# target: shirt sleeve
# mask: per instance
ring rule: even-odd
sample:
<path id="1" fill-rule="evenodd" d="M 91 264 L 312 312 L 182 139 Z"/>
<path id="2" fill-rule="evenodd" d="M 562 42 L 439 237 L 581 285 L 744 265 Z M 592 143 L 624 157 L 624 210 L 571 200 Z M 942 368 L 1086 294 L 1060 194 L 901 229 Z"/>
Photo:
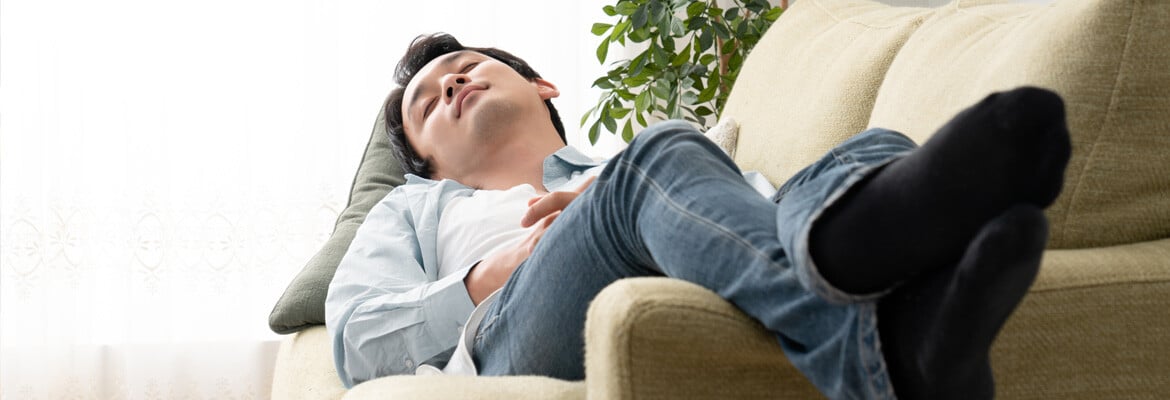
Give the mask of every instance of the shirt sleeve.
<path id="1" fill-rule="evenodd" d="M 424 247 L 433 252 L 433 246 L 420 246 L 419 236 L 405 190 L 394 190 L 370 211 L 342 260 L 330 285 L 326 302 L 327 327 L 332 340 L 335 366 L 345 387 L 382 376 L 413 373 L 418 364 L 443 364 L 457 344 L 461 329 L 474 307 L 463 281 L 470 267 L 437 278 L 437 268 L 424 269 L 423 260 L 434 260 L 433 255 L 424 257 Z M 434 228 L 422 227 L 425 232 Z"/>

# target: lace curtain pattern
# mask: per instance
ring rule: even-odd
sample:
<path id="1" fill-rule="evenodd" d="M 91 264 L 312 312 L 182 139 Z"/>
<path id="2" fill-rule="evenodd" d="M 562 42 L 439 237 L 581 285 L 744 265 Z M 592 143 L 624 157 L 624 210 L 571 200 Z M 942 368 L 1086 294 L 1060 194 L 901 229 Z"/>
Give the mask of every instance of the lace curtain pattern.
<path id="1" fill-rule="evenodd" d="M 267 399 L 279 337 L 267 329 L 266 316 L 286 285 L 330 234 L 334 220 L 345 205 L 349 185 L 383 97 L 392 86 L 391 69 L 412 38 L 421 33 L 447 30 L 469 45 L 495 45 L 525 57 L 565 94 L 557 101 L 574 145 L 587 147 L 574 122 L 598 94 L 584 89 L 604 71 L 594 57 L 590 23 L 603 18 L 600 2 L 476 1 L 422 2 L 234 1 L 216 0 L 201 2 L 14 0 L 0 4 L 0 399 Z"/>

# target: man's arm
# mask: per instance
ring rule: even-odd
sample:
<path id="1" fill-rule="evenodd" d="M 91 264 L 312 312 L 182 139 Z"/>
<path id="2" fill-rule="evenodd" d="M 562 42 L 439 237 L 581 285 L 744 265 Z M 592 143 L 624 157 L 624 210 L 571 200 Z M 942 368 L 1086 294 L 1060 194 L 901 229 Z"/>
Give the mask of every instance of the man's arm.
<path id="1" fill-rule="evenodd" d="M 435 280 L 435 272 L 428 273 L 423 267 L 424 260 L 434 260 L 434 249 L 420 242 L 418 228 L 405 191 L 396 189 L 372 209 L 356 235 L 331 282 L 326 303 L 327 324 L 332 340 L 336 368 L 343 383 L 348 387 L 360 382 L 386 375 L 413 373 L 417 365 L 448 355 L 457 342 L 460 330 L 473 308 L 463 281 L 466 269 Z"/>
<path id="2" fill-rule="evenodd" d="M 530 199 L 528 211 L 520 222 L 522 227 L 536 226 L 532 232 L 514 248 L 499 252 L 488 257 L 475 265 L 463 280 L 473 303 L 477 305 L 493 292 L 503 286 L 517 266 L 529 257 L 544 233 L 564 209 L 593 183 L 596 177 L 590 177 L 575 190 L 554 192 Z"/>

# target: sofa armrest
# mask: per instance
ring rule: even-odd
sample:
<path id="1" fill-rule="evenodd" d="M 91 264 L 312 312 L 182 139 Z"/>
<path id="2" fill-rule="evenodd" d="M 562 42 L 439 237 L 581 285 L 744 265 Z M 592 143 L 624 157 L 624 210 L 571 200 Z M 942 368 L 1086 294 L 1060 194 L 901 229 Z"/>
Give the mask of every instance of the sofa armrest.
<path id="1" fill-rule="evenodd" d="M 1047 251 L 1036 283 L 999 335 L 991 355 L 999 397 L 1015 399 L 1043 399 L 1160 398 L 1170 391 L 1170 292 L 1170 238 L 1154 241 L 1099 248 Z"/>
<path id="2" fill-rule="evenodd" d="M 761 325 L 709 290 L 684 281 L 665 278 L 631 278 L 612 283 L 598 295 L 589 308 L 586 326 L 586 381 L 590 398 L 607 399 L 763 398 L 782 399 L 823 398 L 816 390 L 787 360 L 775 336 L 767 332 Z"/>
<path id="3" fill-rule="evenodd" d="M 317 325 L 287 336 L 282 342 L 277 357 L 273 379 L 271 398 L 275 400 L 315 400 L 340 399 L 346 391 L 335 370 L 327 331 L 323 325 Z"/>

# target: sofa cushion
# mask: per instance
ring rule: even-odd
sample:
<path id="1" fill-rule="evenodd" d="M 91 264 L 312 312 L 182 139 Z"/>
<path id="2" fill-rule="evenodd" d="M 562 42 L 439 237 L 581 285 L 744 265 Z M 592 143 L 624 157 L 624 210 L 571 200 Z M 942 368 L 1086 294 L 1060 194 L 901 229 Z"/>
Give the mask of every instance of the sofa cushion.
<path id="1" fill-rule="evenodd" d="M 1065 98 L 1074 149 L 1061 196 L 1047 212 L 1051 225 L 1050 248 L 1096 247 L 1170 237 L 1170 152 L 1170 91 L 1170 2 L 1142 0 L 1088 0 L 1084 1 L 1059 1 L 1046 5 L 976 5 L 960 1 L 938 10 L 912 35 L 895 58 L 878 95 L 869 125 L 898 130 L 921 142 L 958 111 L 992 92 L 1024 85 L 1052 88 Z"/>
<path id="2" fill-rule="evenodd" d="M 357 229 L 364 220 L 369 210 L 392 189 L 404 182 L 402 169 L 393 155 L 385 125 L 385 115 L 380 111 L 352 184 L 347 207 L 339 215 L 332 235 L 292 281 L 274 307 L 269 316 L 269 326 L 273 331 L 283 334 L 292 333 L 311 326 L 325 324 L 324 304 L 329 284 L 340 261 L 353 239 Z"/>
<path id="3" fill-rule="evenodd" d="M 770 28 L 746 60 L 720 117 L 731 117 L 739 122 L 740 131 L 735 158 L 742 169 L 760 171 L 777 186 L 836 144 L 861 131 L 866 125 L 879 85 L 897 50 L 931 11 L 927 9 L 891 7 L 867 0 L 806 0 L 796 2 Z"/>

